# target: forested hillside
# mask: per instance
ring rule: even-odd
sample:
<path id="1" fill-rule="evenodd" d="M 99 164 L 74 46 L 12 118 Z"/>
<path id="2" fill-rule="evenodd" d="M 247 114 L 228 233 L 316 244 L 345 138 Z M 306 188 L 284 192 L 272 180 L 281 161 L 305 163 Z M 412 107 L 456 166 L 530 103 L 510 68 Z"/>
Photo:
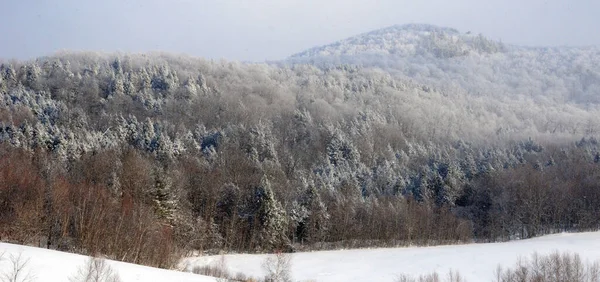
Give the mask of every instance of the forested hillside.
<path id="1" fill-rule="evenodd" d="M 596 105 L 600 103 L 600 46 L 579 47 L 526 47 L 510 45 L 489 39 L 480 34 L 462 33 L 454 29 L 425 25 L 410 24 L 384 28 L 324 46 L 314 48 L 290 57 L 288 63 L 309 63 L 324 66 L 343 63 L 380 67 L 399 77 L 415 80 L 446 92 L 456 92 L 456 88 L 462 88 L 472 96 L 503 97 L 533 99 L 542 103 L 558 103 L 571 102 L 581 105 L 591 103 Z"/>
<path id="2" fill-rule="evenodd" d="M 411 58 L 405 66 L 400 59 L 390 68 L 373 63 L 322 61 L 306 64 L 300 61 L 265 64 L 246 64 L 161 54 L 119 54 L 65 53 L 23 62 L 3 61 L 0 67 L 0 240 L 92 254 L 103 253 L 115 259 L 167 267 L 182 251 L 260 251 L 444 243 L 475 240 L 503 240 L 528 237 L 565 230 L 573 231 L 598 229 L 600 222 L 600 110 L 597 49 L 560 49 L 547 54 L 557 69 L 543 68 L 529 59 L 546 55 L 535 51 L 504 46 L 481 37 L 470 37 L 473 41 L 454 40 L 436 53 L 419 54 L 417 46 L 396 58 Z M 581 73 L 570 71 L 578 66 L 574 58 L 580 58 Z M 533 57 L 515 55 L 531 52 Z M 420 65 L 428 70 L 412 70 Z"/>

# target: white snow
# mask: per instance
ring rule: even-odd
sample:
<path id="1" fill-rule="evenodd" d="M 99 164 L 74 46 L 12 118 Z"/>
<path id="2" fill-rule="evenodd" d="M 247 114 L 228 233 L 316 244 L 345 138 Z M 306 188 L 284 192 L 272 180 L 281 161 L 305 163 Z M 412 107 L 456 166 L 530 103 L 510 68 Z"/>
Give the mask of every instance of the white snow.
<path id="1" fill-rule="evenodd" d="M 545 254 L 554 251 L 567 251 L 579 253 L 584 260 L 600 260 L 600 231 L 587 233 L 559 234 L 526 240 L 488 244 L 474 244 L 424 247 L 366 249 L 310 252 L 292 254 L 292 274 L 295 281 L 393 281 L 399 273 L 418 275 L 437 271 L 442 275 L 452 269 L 460 272 L 469 282 L 492 281 L 494 272 L 498 265 L 513 266 L 519 257 L 529 256 L 534 252 Z M 7 256 L 21 254 L 25 258 L 29 258 L 28 270 L 38 279 L 34 281 L 64 282 L 76 272 L 79 266 L 86 263 L 87 257 L 68 253 L 4 243 L 0 243 L 0 253 L 5 252 L 5 260 L 0 263 L 0 273 L 7 270 L 9 264 L 6 260 Z M 123 282 L 146 281 L 161 281 L 194 282 L 215 281 L 214 278 L 175 271 L 160 269 L 113 261 L 108 262 L 117 271 Z M 235 254 L 225 256 L 226 265 L 232 273 L 239 272 L 258 278 L 263 277 L 262 264 L 268 255 Z M 181 261 L 181 268 L 188 270 L 195 266 L 218 264 L 222 256 L 189 257 Z"/>
<path id="2" fill-rule="evenodd" d="M 35 279 L 32 281 L 55 282 L 66 282 L 77 273 L 79 266 L 86 264 L 88 257 L 74 254 L 55 251 L 44 249 L 4 243 L 0 243 L 0 254 L 4 253 L 4 259 L 0 264 L 0 276 L 8 270 L 11 266 L 8 259 L 10 255 L 17 256 L 20 254 L 24 258 L 29 260 L 25 271 L 30 273 Z M 215 282 L 214 278 L 176 271 L 155 268 L 114 261 L 108 261 L 111 267 L 117 272 L 120 277 L 122 282 L 133 282 L 137 281 L 150 282 L 154 281 L 159 282 L 166 282 L 170 281 L 179 282 Z"/>
<path id="3" fill-rule="evenodd" d="M 527 257 L 534 253 L 545 254 L 555 251 L 566 251 L 579 253 L 583 259 L 593 261 L 600 260 L 600 232 L 590 232 L 588 233 L 564 233 L 525 240 L 502 243 L 456 245 L 429 247 L 390 248 L 328 251 L 324 251 L 292 254 L 292 274 L 295 281 L 392 281 L 401 273 L 416 275 L 425 274 L 436 271 L 444 275 L 450 270 L 459 271 L 469 282 L 492 281 L 494 272 L 499 264 L 505 267 L 512 267 L 519 257 Z M 226 264 L 231 272 L 241 272 L 254 277 L 263 277 L 264 273 L 261 266 L 267 255 L 258 255 L 240 254 L 238 255 L 225 255 Z M 196 265 L 217 264 L 221 256 L 207 256 L 205 257 L 187 258 L 182 261 L 182 267 L 189 269 Z"/>

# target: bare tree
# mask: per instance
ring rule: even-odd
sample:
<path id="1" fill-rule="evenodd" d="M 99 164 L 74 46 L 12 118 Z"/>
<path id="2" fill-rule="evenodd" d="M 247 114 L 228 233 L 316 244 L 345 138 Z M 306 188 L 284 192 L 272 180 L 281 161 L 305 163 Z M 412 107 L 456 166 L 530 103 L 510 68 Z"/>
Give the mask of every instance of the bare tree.
<path id="1" fill-rule="evenodd" d="M 0 264 L 6 259 L 10 265 L 6 273 L 0 273 L 0 282 L 31 282 L 35 281 L 35 275 L 27 269 L 29 264 L 30 259 L 23 257 L 22 252 L 17 255 L 11 254 L 5 259 L 4 258 L 5 253 L 3 252 L 0 256 Z"/>
<path id="2" fill-rule="evenodd" d="M 560 282 L 564 281 L 577 282 L 600 282 L 600 266 L 598 262 L 593 263 L 583 262 L 578 254 L 553 252 L 552 254 L 540 256 L 537 253 L 532 255 L 530 259 L 524 258 L 519 259 L 514 268 L 503 269 L 502 267 L 498 267 L 495 274 L 495 282 Z"/>
<path id="3" fill-rule="evenodd" d="M 447 274 L 445 279 L 442 279 L 440 275 L 435 272 L 425 275 L 421 275 L 417 278 L 412 277 L 408 275 L 402 274 L 397 277 L 396 282 L 443 282 L 441 281 L 448 282 L 466 282 L 466 280 L 461 276 L 459 272 L 451 271 Z"/>
<path id="4" fill-rule="evenodd" d="M 291 270 L 291 255 L 285 253 L 279 252 L 266 258 L 262 266 L 266 273 L 265 281 L 270 282 L 288 282 L 292 281 Z"/>
<path id="5" fill-rule="evenodd" d="M 192 273 L 206 276 L 210 276 L 215 278 L 217 282 L 240 281 L 258 281 L 257 279 L 248 276 L 241 272 L 235 273 L 230 272 L 227 265 L 226 259 L 223 254 L 218 261 L 209 265 L 200 266 L 196 266 L 192 269 Z"/>
<path id="6" fill-rule="evenodd" d="M 105 259 L 99 258 L 90 257 L 85 265 L 80 266 L 76 274 L 69 278 L 69 282 L 122 282 L 117 272 L 107 263 Z"/>

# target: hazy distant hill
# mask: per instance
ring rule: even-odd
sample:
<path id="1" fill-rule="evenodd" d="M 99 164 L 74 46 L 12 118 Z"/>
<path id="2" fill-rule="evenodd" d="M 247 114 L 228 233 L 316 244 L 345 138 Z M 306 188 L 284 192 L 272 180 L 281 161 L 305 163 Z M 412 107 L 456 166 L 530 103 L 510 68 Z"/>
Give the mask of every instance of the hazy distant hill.
<path id="1" fill-rule="evenodd" d="M 373 31 L 327 45 L 313 48 L 303 52 L 293 55 L 292 58 L 302 58 L 320 56 L 356 56 L 368 54 L 375 55 L 390 55 L 398 57 L 404 57 L 421 55 L 425 56 L 432 55 L 439 58 L 448 58 L 468 55 L 473 52 L 478 53 L 493 53 L 505 51 L 506 47 L 501 43 L 489 40 L 480 35 L 462 34 L 454 29 L 422 24 L 409 24 L 407 25 L 398 25 Z"/>
<path id="2" fill-rule="evenodd" d="M 390 27 L 363 34 L 324 46 L 313 48 L 290 57 L 287 62 L 296 63 L 310 63 L 322 66 L 341 64 L 351 64 L 381 67 L 398 76 L 417 80 L 419 82 L 450 92 L 457 86 L 464 89 L 471 95 L 486 96 L 517 96 L 532 97 L 538 100 L 560 102 L 572 102 L 578 104 L 600 104 L 600 47 L 524 47 L 507 45 L 500 42 L 491 40 L 483 36 L 460 32 L 454 29 L 425 25 L 410 24 Z"/>

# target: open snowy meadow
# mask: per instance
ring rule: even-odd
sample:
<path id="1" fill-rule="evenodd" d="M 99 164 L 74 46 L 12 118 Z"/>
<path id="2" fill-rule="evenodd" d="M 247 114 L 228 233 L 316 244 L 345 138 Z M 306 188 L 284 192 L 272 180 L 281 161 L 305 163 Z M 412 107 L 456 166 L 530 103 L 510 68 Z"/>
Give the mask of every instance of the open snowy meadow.
<path id="1" fill-rule="evenodd" d="M 21 265 L 25 264 L 16 281 L 21 282 L 67 282 L 76 277 L 80 269 L 85 269 L 87 262 L 89 258 L 85 256 L 74 254 L 38 248 L 4 243 L 0 243 L 0 254 L 4 254 L 3 259 L 0 263 L 0 281 L 4 282 L 5 280 L 13 282 L 13 280 L 5 279 L 4 275 L 12 274 L 13 270 L 13 264 L 10 257 L 17 258 L 21 256 Z M 120 262 L 107 260 L 107 264 L 119 277 L 121 282 L 160 282 L 164 281 L 189 282 L 206 282 L 215 281 L 214 278 L 171 270 L 167 270 Z M 100 280 L 98 281 L 113 282 L 106 280 Z"/>
<path id="2" fill-rule="evenodd" d="M 291 255 L 293 281 L 394 281 L 399 274 L 420 275 L 436 271 L 442 275 L 450 270 L 457 271 L 468 281 L 492 281 L 497 266 L 512 267 L 520 257 L 528 257 L 535 252 L 545 255 L 554 251 L 579 253 L 584 260 L 595 261 L 600 259 L 600 231 L 586 233 L 564 233 L 525 240 L 502 243 L 455 245 L 446 246 L 424 247 L 367 249 L 326 251 L 295 253 Z M 68 281 L 77 274 L 79 268 L 86 265 L 87 257 L 79 255 L 31 247 L 0 243 L 0 253 L 4 253 L 0 269 L 4 274 L 11 271 L 11 256 L 15 258 L 21 255 L 22 261 L 28 261 L 20 275 L 32 277 L 30 281 L 60 282 Z M 183 259 L 180 264 L 181 271 L 189 271 L 198 266 L 215 266 L 224 265 L 232 273 L 240 272 L 251 277 L 261 278 L 265 275 L 263 265 L 269 255 L 234 254 L 222 256 L 191 257 Z M 217 281 L 213 278 L 174 270 L 166 270 L 107 260 L 107 263 L 123 282 L 148 281 L 163 281 L 192 282 Z"/>
<path id="3" fill-rule="evenodd" d="M 555 251 L 579 253 L 583 260 L 595 261 L 600 259 L 600 232 L 590 232 L 586 233 L 567 233 L 545 236 L 532 239 L 502 243 L 474 244 L 427 247 L 392 248 L 344 250 L 298 253 L 292 254 L 292 276 L 295 281 L 394 281 L 399 274 L 420 275 L 435 271 L 444 276 L 449 270 L 458 271 L 468 281 L 474 282 L 483 281 L 492 281 L 498 265 L 505 267 L 513 267 L 519 257 L 528 258 L 535 252 L 542 254 L 549 254 Z M 241 272 L 249 276 L 258 277 L 264 276 L 262 265 L 268 255 L 261 255 L 239 254 L 239 255 L 224 255 L 226 265 L 231 272 Z M 182 266 L 188 270 L 198 265 L 219 264 L 221 260 L 221 256 L 189 258 L 182 261 Z"/>

